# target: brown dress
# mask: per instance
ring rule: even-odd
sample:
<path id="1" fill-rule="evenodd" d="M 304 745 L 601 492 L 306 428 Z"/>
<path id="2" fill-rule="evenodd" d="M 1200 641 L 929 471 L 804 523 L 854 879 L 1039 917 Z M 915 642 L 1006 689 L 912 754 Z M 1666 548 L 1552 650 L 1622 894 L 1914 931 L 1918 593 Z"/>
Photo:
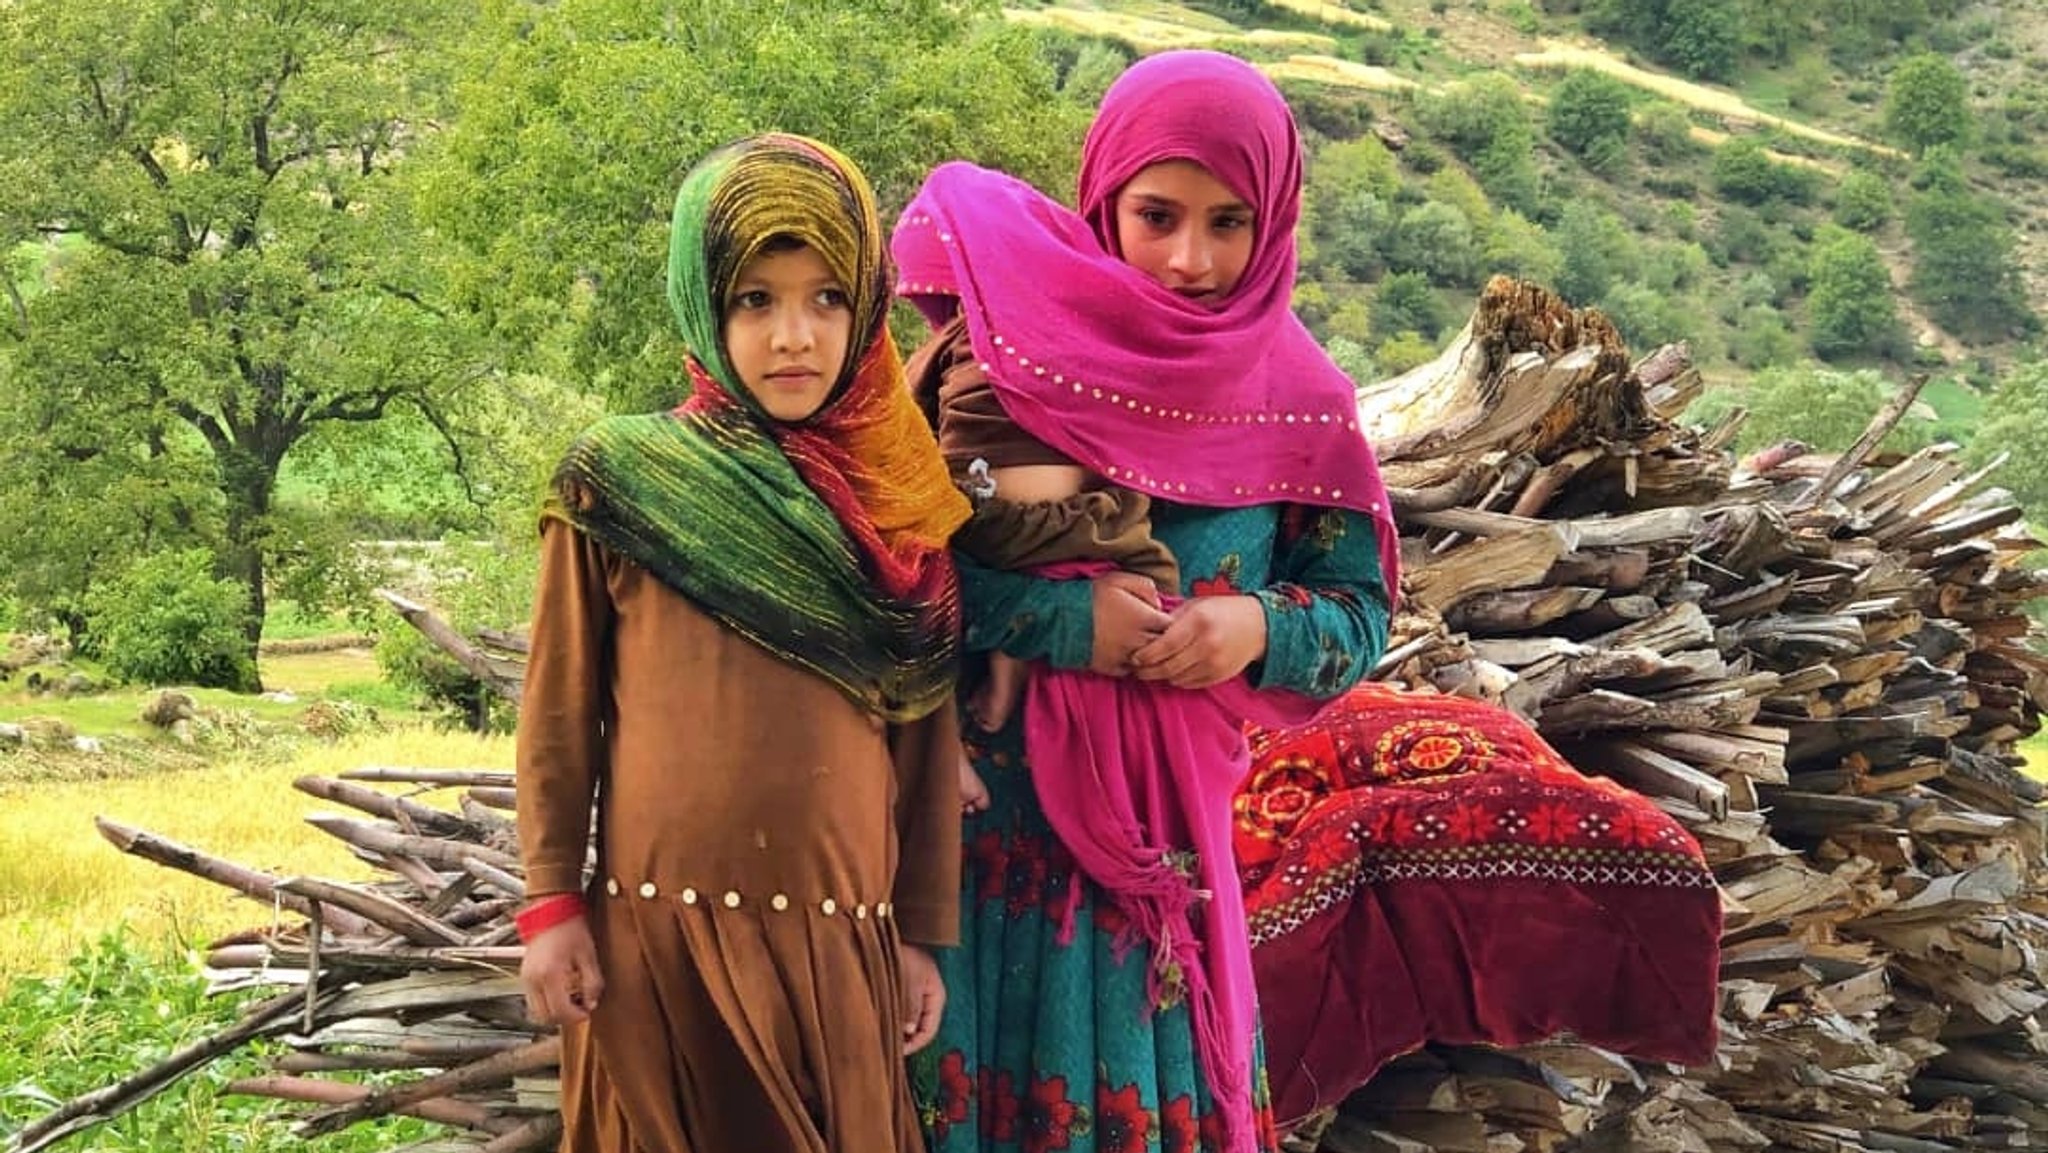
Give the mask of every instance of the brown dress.
<path id="1" fill-rule="evenodd" d="M 958 725 L 950 703 L 915 725 L 887 726 L 821 678 L 791 666 L 719 623 L 647 572 L 556 520 L 543 530 L 543 570 L 518 738 L 519 829 L 531 895 L 585 890 L 606 991 L 588 1023 L 564 1029 L 562 1150 L 578 1153 L 882 1153 L 923 1148 L 903 1066 L 897 941 L 943 946 L 958 939 Z M 596 874 L 585 884 L 592 798 L 598 819 Z"/>

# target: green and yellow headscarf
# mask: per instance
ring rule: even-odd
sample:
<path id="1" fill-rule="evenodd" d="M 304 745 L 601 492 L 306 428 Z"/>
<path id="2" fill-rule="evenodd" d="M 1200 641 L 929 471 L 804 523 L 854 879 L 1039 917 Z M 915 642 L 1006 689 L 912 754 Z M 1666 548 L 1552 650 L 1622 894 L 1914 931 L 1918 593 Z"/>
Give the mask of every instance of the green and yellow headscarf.
<path id="1" fill-rule="evenodd" d="M 586 431 L 567 452 L 544 515 L 564 520 L 637 563 L 726 624 L 787 661 L 821 674 L 874 713 L 895 721 L 923 716 L 945 700 L 952 687 L 960 621 L 958 585 L 945 545 L 969 513 L 905 384 L 900 358 L 886 327 L 890 280 L 884 234 L 868 183 L 852 162 L 822 142 L 771 133 L 738 141 L 707 156 L 685 177 L 672 217 L 668 298 L 691 357 L 692 398 L 671 413 L 607 418 Z M 731 370 L 721 333 L 728 297 L 742 267 L 781 237 L 796 240 L 818 252 L 849 293 L 854 322 L 849 358 L 820 412 L 800 422 L 778 422 L 761 409 Z"/>

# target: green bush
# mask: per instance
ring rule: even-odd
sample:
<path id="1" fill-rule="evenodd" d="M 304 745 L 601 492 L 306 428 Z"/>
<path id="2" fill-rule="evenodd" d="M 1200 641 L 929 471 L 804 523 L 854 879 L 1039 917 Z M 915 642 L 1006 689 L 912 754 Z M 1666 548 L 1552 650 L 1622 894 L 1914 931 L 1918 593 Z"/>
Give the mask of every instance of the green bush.
<path id="1" fill-rule="evenodd" d="M 1954 63 L 1941 55 L 1925 52 L 1901 63 L 1889 76 L 1885 123 L 1892 136 L 1918 155 L 1940 145 L 1964 145 L 1970 138 L 1974 128 L 1969 102 L 1968 81 Z"/>
<path id="2" fill-rule="evenodd" d="M 1637 354 L 1643 354 L 1663 345 L 1686 339 L 1693 335 L 1698 311 L 1688 300 L 1658 291 L 1637 281 L 1624 281 L 1612 285 L 1599 301 L 1599 305 Z"/>
<path id="3" fill-rule="evenodd" d="M 1429 202 L 1404 214 L 1395 228 L 1391 252 L 1393 264 L 1400 269 L 1423 272 L 1434 283 L 1447 286 L 1474 286 L 1478 263 L 1478 254 L 1472 226 L 1463 213 L 1449 203 Z"/>
<path id="4" fill-rule="evenodd" d="M 1547 130 L 1552 139 L 1573 153 L 1589 158 L 1599 150 L 1617 149 L 1628 136 L 1631 125 L 1631 90 L 1625 83 L 1607 74 L 1590 69 L 1573 69 L 1552 93 L 1547 116 Z"/>
<path id="5" fill-rule="evenodd" d="M 1891 355 L 1901 351 L 1902 337 L 1889 272 L 1875 243 L 1861 234 L 1835 229 L 1813 248 L 1809 266 L 1810 290 L 1807 305 L 1814 351 L 1828 360 L 1858 354 Z"/>
<path id="6" fill-rule="evenodd" d="M 1554 287 L 1562 269 L 1563 257 L 1557 246 L 1544 229 L 1512 209 L 1505 209 L 1497 216 L 1483 246 L 1481 258 L 1489 270 Z"/>
<path id="7" fill-rule="evenodd" d="M 1800 356 L 1798 341 L 1781 315 L 1773 308 L 1766 306 L 1753 306 L 1742 310 L 1735 320 L 1728 341 L 1730 357 L 1740 366 L 1751 371 L 1792 363 Z"/>
<path id="8" fill-rule="evenodd" d="M 1390 376 L 1398 375 L 1429 361 L 1438 355 L 1439 350 L 1419 333 L 1412 331 L 1401 331 L 1385 340 L 1374 355 L 1374 359 L 1384 373 Z"/>
<path id="9" fill-rule="evenodd" d="M 62 1100 L 104 1088 L 235 1022 L 242 1008 L 261 998 L 244 993 L 209 997 L 207 981 L 192 958 L 179 956 L 172 942 L 146 948 L 123 933 L 111 933 L 67 961 L 61 971 L 48 976 L 24 976 L 0 988 L 0 1020 L 7 1021 L 7 1042 L 0 1045 L 0 1134 L 39 1118 Z M 412 1119 L 385 1119 L 358 1124 L 310 1145 L 275 1116 L 275 1101 L 226 1092 L 229 1081 L 266 1072 L 257 1049 L 225 1056 L 173 1083 L 164 1093 L 62 1147 L 84 1153 L 95 1150 L 149 1150 L 164 1153 L 285 1153 L 314 1148 L 326 1153 L 370 1153 L 426 1138 L 435 1127 Z"/>
<path id="10" fill-rule="evenodd" d="M 93 586 L 85 599 L 90 652 L 113 674 L 131 682 L 245 688 L 255 681 L 242 630 L 248 607 L 246 591 L 237 583 L 215 577 L 213 555 L 206 549 L 190 549 L 156 554 L 136 561 L 116 579 Z"/>
<path id="11" fill-rule="evenodd" d="M 1443 306 L 1423 274 L 1416 272 L 1400 272 L 1387 277 L 1379 286 L 1370 305 L 1371 331 L 1384 342 L 1401 334 L 1436 334 L 1448 320 Z M 1383 371 L 1397 372 L 1405 369 L 1394 369 L 1382 351 L 1375 358 Z"/>
<path id="12" fill-rule="evenodd" d="M 1379 370 L 1368 349 L 1362 344 L 1343 336 L 1334 336 L 1327 342 L 1325 350 L 1329 357 L 1355 384 L 1362 385 L 1372 383 L 1380 379 Z"/>
<path id="13" fill-rule="evenodd" d="M 482 628 L 522 631 L 530 617 L 538 570 L 538 547 L 529 537 L 509 544 L 487 540 L 451 543 L 429 562 L 431 588 L 420 591 L 420 597 L 432 603 L 453 628 L 466 633 Z M 475 731 L 508 730 L 516 717 L 482 683 L 409 626 L 386 629 L 374 652 L 387 680 L 419 697 Z"/>
<path id="14" fill-rule="evenodd" d="M 1822 451 L 1842 451 L 1854 442 L 1894 391 L 1892 385 L 1878 373 L 1866 370 L 1847 373 L 1804 366 L 1771 368 L 1761 372 L 1743 392 L 1742 400 L 1751 410 L 1737 446 L 1745 452 L 1788 438 L 1798 439 Z M 1925 446 L 1930 439 L 1927 422 L 1910 418 L 1900 423 L 1886 438 L 1882 446 L 1893 451 L 1910 451 Z"/>
<path id="15" fill-rule="evenodd" d="M 1687 157 L 1700 150 L 1700 145 L 1690 137 L 1692 124 L 1689 113 L 1682 106 L 1666 101 L 1656 101 L 1643 108 L 1635 117 L 1635 132 L 1649 159 L 1655 162 L 1666 162 Z"/>
<path id="16" fill-rule="evenodd" d="M 2001 144 L 1985 148 L 1982 155 L 1985 162 L 2009 178 L 2028 180 L 2048 179 L 2048 149 L 2022 144 Z"/>
<path id="17" fill-rule="evenodd" d="M 1861 232 L 1872 232 L 1882 227 L 1892 218 L 1894 206 L 1888 182 L 1878 174 L 1857 169 L 1846 176 L 1837 190 L 1833 212 L 1835 221 L 1844 227 Z"/>
<path id="18" fill-rule="evenodd" d="M 1718 191 L 1739 203 L 1758 205 L 1770 200 L 1777 191 L 1775 166 L 1760 143 L 1751 138 L 1739 138 L 1722 145 L 1716 152 L 1712 166 L 1713 183 Z"/>

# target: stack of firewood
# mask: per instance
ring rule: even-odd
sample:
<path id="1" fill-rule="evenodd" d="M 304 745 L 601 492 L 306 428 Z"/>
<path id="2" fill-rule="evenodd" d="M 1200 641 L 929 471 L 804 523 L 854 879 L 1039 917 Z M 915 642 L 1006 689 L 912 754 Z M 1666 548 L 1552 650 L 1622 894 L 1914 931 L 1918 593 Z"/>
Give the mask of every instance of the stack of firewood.
<path id="1" fill-rule="evenodd" d="M 1607 322 L 1529 286 L 1495 281 L 1466 332 L 1437 362 L 1361 391 L 1361 422 L 1378 447 L 1402 522 L 1407 598 L 1377 675 L 1421 689 L 1488 697 L 1526 716 L 1583 771 L 1613 776 L 1655 799 L 1697 835 L 1722 883 L 1726 913 L 1720 1053 L 1708 1068 L 1653 1067 L 1566 1040 L 1510 1051 L 1450 1047 L 1406 1056 L 1289 1144 L 1338 1152 L 1404 1151 L 2048 1148 L 2048 823 L 2013 751 L 2048 703 L 2048 663 L 2027 648 L 2025 602 L 2048 587 L 2021 563 L 2032 548 L 2018 508 L 1942 448 L 1874 464 L 1871 451 L 1912 398 L 1909 388 L 1848 453 L 1821 456 L 1787 445 L 1738 463 L 1725 449 L 1735 429 L 1687 430 L 1670 420 L 1701 388 L 1680 347 L 1633 364 Z M 290 923 L 222 944 L 211 957 L 226 982 L 288 985 L 223 1037 L 57 1113 L 15 1140 L 22 1153 L 128 1106 L 209 1057 L 262 1035 L 288 1044 L 274 1074 L 237 1088 L 310 1104 L 299 1123 L 312 1135 L 393 1112 L 444 1121 L 452 1135 L 418 1149 L 549 1149 L 555 1138 L 555 1040 L 524 1021 L 508 912 L 521 897 L 506 775 L 374 769 L 300 786 L 363 815 L 315 819 L 385 874 L 367 886 L 265 876 L 106 822 L 101 830 L 123 848 L 213 878 L 297 915 Z M 415 604 L 399 607 L 507 699 L 517 699 L 517 638 L 462 638 Z M 322 1075 L 347 1070 L 418 1071 L 372 1088 Z M 436 807 L 358 781 L 460 793 Z"/>
<path id="2" fill-rule="evenodd" d="M 2035 731 L 2048 696 L 2048 661 L 2028 648 L 2025 603 L 2048 588 L 2023 562 L 2033 549 L 2020 509 L 1943 445 L 1878 468 L 1870 454 L 1915 397 L 1906 387 L 1848 453 L 1822 456 L 1784 445 L 1738 463 L 1722 450 L 1735 426 L 1693 432 L 1668 422 L 1699 389 L 1680 349 L 1630 366 L 1598 316 L 1572 313 L 1542 291 L 1496 281 L 1466 334 L 1439 360 L 1360 394 L 1401 517 L 1411 606 L 1381 672 L 1395 681 L 1497 700 L 1525 716 L 1581 770 L 1609 775 L 1652 797 L 1695 832 L 1723 884 L 1725 915 L 1721 1052 L 1714 1068 L 1649 1072 L 1579 1047 L 1513 1053 L 1433 1052 L 1402 1060 L 1353 1098 L 1320 1138 L 1324 1149 L 1818 1149 L 2048 1148 L 2048 868 L 2041 784 L 2018 772 L 2015 742 Z"/>

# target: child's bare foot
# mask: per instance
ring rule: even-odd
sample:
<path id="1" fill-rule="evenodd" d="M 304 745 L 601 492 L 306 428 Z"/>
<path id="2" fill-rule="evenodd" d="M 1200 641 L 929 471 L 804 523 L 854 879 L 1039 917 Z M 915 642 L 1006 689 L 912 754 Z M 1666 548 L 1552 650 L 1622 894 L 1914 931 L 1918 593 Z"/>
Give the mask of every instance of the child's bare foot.
<path id="1" fill-rule="evenodd" d="M 962 812 L 970 814 L 984 811 L 990 806 L 990 795 L 985 784 L 973 768 L 963 751 L 959 764 L 959 791 L 962 803 Z"/>

